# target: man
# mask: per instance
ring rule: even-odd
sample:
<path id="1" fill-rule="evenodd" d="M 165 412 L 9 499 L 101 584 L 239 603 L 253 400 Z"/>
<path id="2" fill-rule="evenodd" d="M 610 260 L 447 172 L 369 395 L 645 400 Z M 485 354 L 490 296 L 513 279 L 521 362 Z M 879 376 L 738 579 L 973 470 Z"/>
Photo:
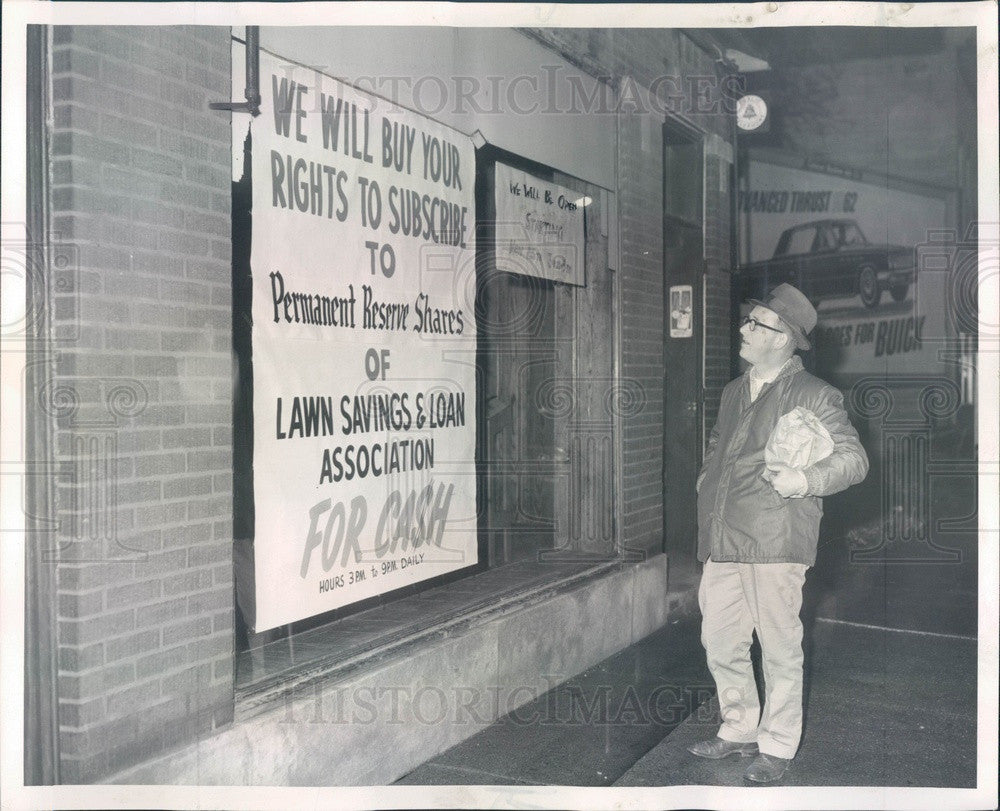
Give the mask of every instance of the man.
<path id="1" fill-rule="evenodd" d="M 765 301 L 750 300 L 754 307 L 742 323 L 740 356 L 751 365 L 749 371 L 726 386 L 697 486 L 699 526 L 698 558 L 705 564 L 698 599 L 703 616 L 702 641 L 717 689 L 722 722 L 716 738 L 691 745 L 689 751 L 703 758 L 758 755 L 745 772 L 747 780 L 769 784 L 782 778 L 799 746 L 802 724 L 803 629 L 799 615 L 806 569 L 815 562 L 822 498 L 862 481 L 868 471 L 868 459 L 846 414 L 840 392 L 804 370 L 795 350 L 810 348 L 807 336 L 817 322 L 816 310 L 797 288 L 781 283 Z M 827 429 L 834 443 L 833 453 L 802 471 L 779 465 L 766 469 L 764 450 L 779 418 L 798 406 L 811 410 Z M 761 645 L 766 698 L 762 715 L 749 652 L 754 630 Z"/>

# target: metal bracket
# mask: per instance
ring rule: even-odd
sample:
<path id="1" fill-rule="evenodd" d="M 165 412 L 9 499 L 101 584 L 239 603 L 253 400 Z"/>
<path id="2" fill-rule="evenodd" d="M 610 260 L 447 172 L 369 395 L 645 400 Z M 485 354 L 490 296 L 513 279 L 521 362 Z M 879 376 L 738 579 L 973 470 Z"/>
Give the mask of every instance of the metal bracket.
<path id="1" fill-rule="evenodd" d="M 233 112 L 247 112 L 256 118 L 260 113 L 260 105 L 261 99 L 259 87 L 259 26 L 246 26 L 246 41 L 245 45 L 246 59 L 246 75 L 245 102 L 209 102 L 209 108 L 215 110 L 225 110 Z"/>

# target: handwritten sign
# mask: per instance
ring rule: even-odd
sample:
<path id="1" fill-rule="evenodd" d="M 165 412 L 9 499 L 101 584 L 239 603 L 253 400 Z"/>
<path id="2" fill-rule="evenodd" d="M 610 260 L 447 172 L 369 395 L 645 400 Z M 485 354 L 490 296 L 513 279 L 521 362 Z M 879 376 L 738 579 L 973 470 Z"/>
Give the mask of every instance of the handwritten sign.
<path id="1" fill-rule="evenodd" d="M 584 211 L 588 200 L 584 195 L 562 186 L 550 183 L 501 163 L 497 163 L 495 174 L 496 240 L 496 265 L 499 270 L 580 286 L 585 285 L 584 261 L 585 253 Z"/>

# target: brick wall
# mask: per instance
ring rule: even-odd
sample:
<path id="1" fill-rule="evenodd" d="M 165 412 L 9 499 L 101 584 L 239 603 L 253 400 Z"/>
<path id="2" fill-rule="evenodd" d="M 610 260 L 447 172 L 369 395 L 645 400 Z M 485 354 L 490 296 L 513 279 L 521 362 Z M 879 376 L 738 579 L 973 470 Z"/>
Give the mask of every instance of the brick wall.
<path id="1" fill-rule="evenodd" d="M 722 390 L 731 378 L 732 351 L 731 342 L 732 319 L 731 314 L 731 274 L 734 270 L 730 255 L 732 210 L 730 206 L 730 162 L 709 154 L 706 158 L 706 193 L 705 206 L 706 270 L 705 285 L 706 331 L 704 351 L 704 381 L 705 398 L 703 416 L 703 440 L 707 441 L 708 435 L 717 418 Z"/>
<path id="2" fill-rule="evenodd" d="M 227 721 L 232 715 L 233 600 L 232 596 L 230 134 L 228 115 L 209 111 L 208 101 L 230 98 L 229 29 L 59 27 L 52 29 L 53 102 L 52 191 L 53 227 L 61 243 L 71 245 L 72 261 L 55 271 L 56 378 L 41 391 L 41 404 L 55 420 L 58 528 L 59 742 L 63 783 L 90 782 Z"/>
<path id="3" fill-rule="evenodd" d="M 639 381 L 646 393 L 646 406 L 640 414 L 622 421 L 624 503 L 622 507 L 622 541 L 628 548 L 658 551 L 662 548 L 663 520 L 663 485 L 661 457 L 664 439 L 664 357 L 663 334 L 664 308 L 662 135 L 659 126 L 638 117 L 627 117 L 620 120 L 619 175 L 621 330 L 622 377 Z M 644 145 L 641 129 L 645 126 L 648 130 Z"/>

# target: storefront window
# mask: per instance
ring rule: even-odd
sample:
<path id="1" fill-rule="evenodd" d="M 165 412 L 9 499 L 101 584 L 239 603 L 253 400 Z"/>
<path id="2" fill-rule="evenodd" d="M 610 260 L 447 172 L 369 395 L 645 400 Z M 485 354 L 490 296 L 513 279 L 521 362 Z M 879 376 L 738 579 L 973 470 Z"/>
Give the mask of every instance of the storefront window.
<path id="1" fill-rule="evenodd" d="M 381 621 L 390 636 L 463 610 L 441 587 L 470 576 L 515 565 L 509 578 L 494 577 L 482 588 L 499 593 L 577 572 L 583 567 L 614 558 L 612 430 L 616 393 L 612 369 L 611 294 L 606 237 L 588 230 L 598 215 L 599 190 L 487 144 L 454 166 L 475 166 L 475 177 L 464 176 L 464 188 L 475 189 L 475 209 L 469 211 L 469 244 L 475 244 L 474 281 L 428 240 L 419 256 L 422 274 L 452 270 L 452 288 L 441 288 L 433 304 L 462 313 L 460 324 L 475 335 L 474 348 L 427 343 L 424 358 L 439 357 L 474 370 L 474 390 L 464 413 L 441 409 L 439 435 L 460 423 L 474 426 L 474 524 L 475 556 L 464 556 L 442 573 L 402 580 L 381 590 L 371 587 L 372 580 L 386 582 L 401 569 L 422 565 L 420 551 L 403 549 L 383 560 L 359 540 L 362 556 L 345 568 L 331 545 L 350 533 L 355 516 L 346 498 L 340 518 L 331 509 L 314 522 L 312 563 L 332 569 L 319 580 L 319 590 L 347 589 L 363 582 L 366 593 L 313 613 L 301 610 L 289 622 L 260 621 L 260 555 L 269 554 L 269 544 L 261 543 L 261 487 L 278 472 L 261 465 L 261 374 L 273 374 L 256 298 L 261 296 L 260 273 L 270 271 L 270 291 L 280 282 L 270 265 L 254 266 L 254 239 L 276 197 L 262 194 L 250 171 L 234 184 L 234 341 L 239 369 L 235 408 L 236 446 L 234 457 L 238 646 L 245 651 L 237 680 L 245 684 L 346 647 L 334 626 L 371 609 L 387 608 Z M 309 387 L 304 379 L 296 390 L 281 391 L 279 417 L 265 407 L 266 428 L 281 439 L 302 432 L 291 410 Z M 412 506 L 400 497 L 397 511 L 389 502 L 383 512 L 401 524 L 407 516 L 419 528 L 420 486 Z M 395 396 L 407 385 L 369 377 L 360 384 L 368 397 Z M 403 602 L 434 589 L 436 611 L 412 618 Z M 339 426 L 346 417 L 338 397 L 327 413 L 320 407 L 315 424 Z M 295 253 L 282 256 L 280 283 L 292 291 Z M 386 216 L 402 216 L 402 208 L 393 208 L 392 177 L 384 180 Z M 247 136 L 244 166 L 261 169 L 252 152 L 265 147 Z M 378 294 L 366 274 L 355 286 L 355 298 Z M 420 379 L 422 367 L 407 365 L 403 380 Z M 585 354 L 591 370 L 580 376 L 578 359 Z M 379 634 L 369 628 L 363 644 L 375 645 Z M 411 234 L 420 205 L 408 208 Z M 330 358 L 340 358 L 335 341 L 330 347 Z M 431 518 L 439 502 L 427 500 Z M 296 164 L 291 154 L 282 171 Z M 286 312 L 275 304 L 278 321 Z M 388 279 L 385 267 L 372 265 Z"/>

